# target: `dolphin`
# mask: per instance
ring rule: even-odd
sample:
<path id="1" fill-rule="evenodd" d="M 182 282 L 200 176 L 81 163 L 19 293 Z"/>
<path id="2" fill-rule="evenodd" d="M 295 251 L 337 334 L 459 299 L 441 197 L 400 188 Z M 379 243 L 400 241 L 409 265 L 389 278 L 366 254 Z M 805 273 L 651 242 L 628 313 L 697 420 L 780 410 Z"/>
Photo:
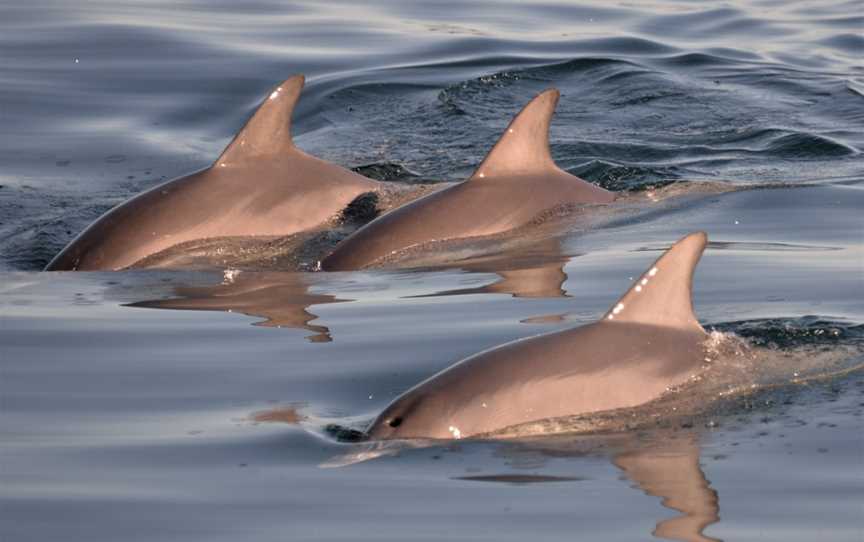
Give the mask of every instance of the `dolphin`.
<path id="1" fill-rule="evenodd" d="M 79 235 L 48 264 L 46 271 L 71 270 L 115 270 L 129 267 L 144 258 L 178 244 L 199 239 L 240 236 L 284 236 L 314 228 L 336 215 L 358 196 L 379 188 L 379 183 L 304 153 L 293 144 L 291 133 L 291 117 L 305 81 L 304 76 L 295 75 L 274 88 L 213 165 L 196 173 L 166 182 L 123 203 L 104 214 Z"/>
<path id="2" fill-rule="evenodd" d="M 699 231 L 682 238 L 663 254 L 632 286 L 597 323 L 516 341 L 468 357 L 405 392 L 384 409 L 367 430 L 372 439 L 400 439 L 417 438 L 450 439 L 485 435 L 520 424 L 554 418 L 637 406 L 657 398 L 671 387 L 685 383 L 704 368 L 706 334 L 693 313 L 691 294 L 693 272 L 707 243 L 707 234 Z"/>
<path id="3" fill-rule="evenodd" d="M 351 270 L 371 266 L 400 251 L 433 242 L 493 235 L 509 231 L 526 225 L 548 213 L 582 204 L 608 204 L 615 199 L 614 194 L 563 171 L 553 162 L 549 147 L 549 125 L 560 95 L 556 89 L 548 89 L 531 100 L 512 121 L 493 148 L 468 180 L 433 193 L 397 208 L 373 220 L 341 242 L 320 264 L 323 270 Z"/>

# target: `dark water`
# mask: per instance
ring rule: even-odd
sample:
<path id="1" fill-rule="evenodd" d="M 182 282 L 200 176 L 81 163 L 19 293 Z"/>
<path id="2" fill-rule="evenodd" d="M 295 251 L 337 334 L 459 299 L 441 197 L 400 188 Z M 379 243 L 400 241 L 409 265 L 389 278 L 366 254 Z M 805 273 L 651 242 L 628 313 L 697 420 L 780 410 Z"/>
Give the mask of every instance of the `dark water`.
<path id="1" fill-rule="evenodd" d="M 864 13 L 859 2 L 476 2 L 472 3 L 214 2 L 7 2 L 0 5 L 0 468 L 0 539 L 293 540 L 587 539 L 860 540 L 864 533 L 864 423 L 864 218 Z M 298 71 L 310 77 L 297 113 L 298 145 L 319 157 L 381 177 L 403 168 L 424 180 L 461 180 L 477 165 L 514 112 L 540 90 L 555 85 L 563 94 L 552 127 L 552 151 L 561 167 L 611 189 L 641 191 L 676 180 L 687 194 L 711 181 L 735 190 L 698 197 L 568 236 L 556 262 L 506 258 L 453 270 L 340 273 L 116 273 L 42 274 L 37 271 L 80 230 L 107 209 L 143 189 L 211 163 L 271 85 Z M 604 432 L 553 434 L 506 442 L 463 442 L 412 449 L 378 447 L 349 438 L 396 394 L 465 355 L 512 339 L 592 321 L 675 239 L 700 228 L 713 239 L 696 275 L 696 312 L 706 326 L 742 337 L 760 349 L 724 375 L 662 405 L 606 419 Z"/>

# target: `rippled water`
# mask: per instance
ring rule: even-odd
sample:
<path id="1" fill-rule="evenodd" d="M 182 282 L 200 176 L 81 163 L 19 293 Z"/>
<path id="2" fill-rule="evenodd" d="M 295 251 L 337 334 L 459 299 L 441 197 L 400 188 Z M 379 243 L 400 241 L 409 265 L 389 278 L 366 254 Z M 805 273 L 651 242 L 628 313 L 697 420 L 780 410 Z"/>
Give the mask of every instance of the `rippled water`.
<path id="1" fill-rule="evenodd" d="M 232 539 L 604 539 L 856 540 L 864 534 L 859 505 L 864 491 L 864 378 L 858 368 L 864 360 L 864 156 L 864 19 L 858 2 L 579 2 L 369 3 L 179 1 L 0 3 L 0 405 L 0 539 Z M 555 258 L 510 255 L 453 269 L 317 273 L 132 272 L 64 274 L 38 272 L 75 234 L 108 208 L 159 182 L 209 165 L 272 85 L 298 71 L 310 77 L 297 113 L 297 145 L 319 157 L 394 182 L 461 180 L 471 172 L 517 109 L 544 87 L 563 91 L 552 129 L 552 153 L 563 168 L 616 191 L 639 191 L 676 181 L 688 198 L 568 235 Z M 352 436 L 396 394 L 466 355 L 511 339 L 590 322 L 672 241 L 696 228 L 708 231 L 712 241 L 695 278 L 696 312 L 706 326 L 742 337 L 761 353 L 732 367 L 729 390 L 703 383 L 658 405 L 589 420 L 571 420 L 570 432 L 501 442 L 465 442 L 408 449 L 352 441 Z M 705 180 L 734 189 L 702 192 Z"/>

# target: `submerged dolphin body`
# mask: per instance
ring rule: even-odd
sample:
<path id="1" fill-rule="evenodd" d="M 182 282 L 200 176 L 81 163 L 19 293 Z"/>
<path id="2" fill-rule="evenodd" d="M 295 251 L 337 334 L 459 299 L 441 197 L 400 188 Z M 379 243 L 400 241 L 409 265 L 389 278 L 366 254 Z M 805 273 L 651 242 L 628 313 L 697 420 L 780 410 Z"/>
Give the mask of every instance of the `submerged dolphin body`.
<path id="1" fill-rule="evenodd" d="M 481 435 L 524 423 L 585 413 L 637 406 L 657 398 L 670 387 L 684 383 L 703 367 L 706 335 L 693 313 L 691 297 L 692 274 L 707 243 L 707 236 L 701 232 L 688 235 L 670 248 L 637 280 L 626 294 L 596 323 L 509 343 L 471 356 L 410 389 L 388 406 L 370 426 L 369 436 L 376 439 L 413 438 L 457 438 Z"/>
<path id="2" fill-rule="evenodd" d="M 377 189 L 379 183 L 306 154 L 294 146 L 291 135 L 291 116 L 304 84 L 304 77 L 296 74 L 275 88 L 225 150 L 213 166 L 193 174 L 164 183 L 121 204 L 102 216 L 75 239 L 48 264 L 45 270 L 113 270 L 127 267 L 146 257 L 183 242 L 206 238 L 244 236 L 283 236 L 314 228 L 337 214 L 359 195 Z"/>
<path id="3" fill-rule="evenodd" d="M 400 251 L 431 242 L 494 235 L 527 225 L 547 212 L 582 204 L 606 204 L 615 200 L 612 193 L 567 173 L 556 166 L 550 154 L 548 138 L 551 118 L 559 98 L 558 90 L 550 89 L 533 98 L 512 121 L 504 133 L 472 176 L 466 181 L 434 193 L 393 210 L 369 223 L 341 242 L 329 256 L 321 262 L 324 270 L 348 270 L 366 267 Z"/>

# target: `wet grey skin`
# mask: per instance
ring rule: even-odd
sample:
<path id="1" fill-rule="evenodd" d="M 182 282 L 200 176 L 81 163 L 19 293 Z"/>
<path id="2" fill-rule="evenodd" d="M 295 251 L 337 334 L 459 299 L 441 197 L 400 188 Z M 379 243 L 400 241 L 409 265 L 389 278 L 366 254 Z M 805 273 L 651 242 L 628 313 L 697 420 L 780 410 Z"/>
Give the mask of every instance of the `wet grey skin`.
<path id="1" fill-rule="evenodd" d="M 183 242 L 214 237 L 249 236 L 284 236 L 316 227 L 333 217 L 360 194 L 378 189 L 379 183 L 306 154 L 294 145 L 291 136 L 291 117 L 305 81 L 303 75 L 295 75 L 273 89 L 246 124 L 210 168 L 164 183 L 117 206 L 98 219 L 61 251 L 46 267 L 47 271 L 72 270 L 115 270 L 128 267 L 146 257 Z"/>
<path id="2" fill-rule="evenodd" d="M 513 120 L 479 167 L 468 180 L 419 199 L 386 213 L 366 225 L 341 242 L 320 264 L 324 270 L 353 270 L 370 266 L 393 254 L 431 242 L 499 234 L 524 226 L 552 209 L 588 204 L 608 204 L 614 200 L 614 194 L 557 168 L 551 156 L 549 146 L 549 125 L 560 95 L 556 89 L 549 89 L 534 97 Z"/>
<path id="3" fill-rule="evenodd" d="M 370 426 L 368 433 L 372 439 L 404 439 L 417 438 L 450 439 L 486 435 L 518 424 L 579 414 L 638 406 L 657 398 L 669 388 L 684 383 L 700 371 L 704 362 L 706 334 L 693 313 L 691 294 L 693 272 L 707 243 L 707 234 L 700 232 L 686 236 L 671 247 L 645 272 L 599 321 L 588 325 L 516 341 L 468 357 L 405 392 L 387 407 Z"/>

